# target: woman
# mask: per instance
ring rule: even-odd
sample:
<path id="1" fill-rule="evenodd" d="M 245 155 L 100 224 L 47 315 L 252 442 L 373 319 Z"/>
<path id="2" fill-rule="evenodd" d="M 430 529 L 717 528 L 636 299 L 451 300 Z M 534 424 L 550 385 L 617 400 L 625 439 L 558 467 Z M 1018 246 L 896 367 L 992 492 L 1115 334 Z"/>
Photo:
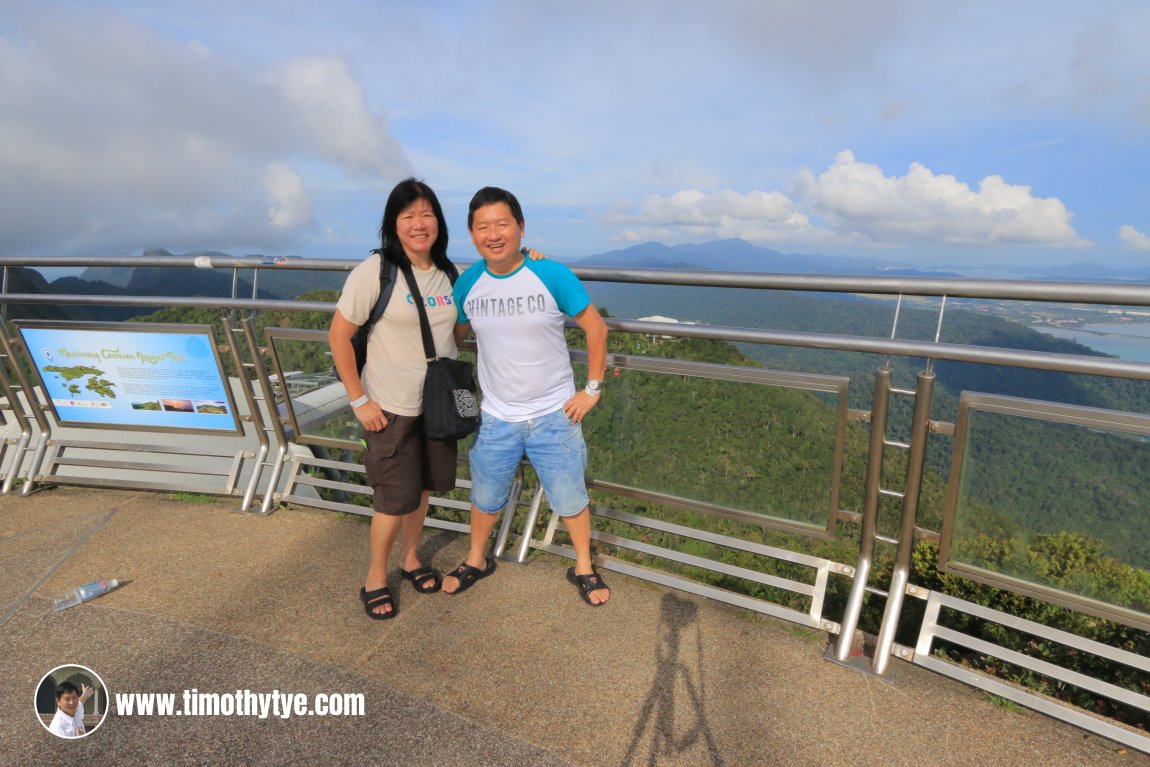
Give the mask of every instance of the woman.
<path id="1" fill-rule="evenodd" d="M 401 270 L 385 311 L 368 336 L 366 365 L 358 375 L 351 337 L 367 319 L 380 293 L 380 257 L 398 265 L 409 261 L 424 302 L 438 355 L 457 357 L 453 331 L 457 319 L 449 274 L 455 271 L 447 257 L 448 233 L 442 209 L 434 192 L 424 183 L 411 177 L 397 184 L 386 202 L 380 229 L 382 247 L 349 274 L 327 335 L 334 363 L 357 419 L 365 429 L 365 469 L 374 492 L 370 542 L 370 565 L 360 596 L 367 616 L 377 620 L 394 618 L 398 612 L 387 578 L 387 558 L 401 530 L 400 573 L 421 594 L 438 592 L 442 584 L 441 573 L 420 561 L 417 549 L 428 507 L 429 491 L 444 492 L 455 488 L 457 442 L 426 439 L 422 424 L 422 390 L 427 367 L 417 312 Z"/>

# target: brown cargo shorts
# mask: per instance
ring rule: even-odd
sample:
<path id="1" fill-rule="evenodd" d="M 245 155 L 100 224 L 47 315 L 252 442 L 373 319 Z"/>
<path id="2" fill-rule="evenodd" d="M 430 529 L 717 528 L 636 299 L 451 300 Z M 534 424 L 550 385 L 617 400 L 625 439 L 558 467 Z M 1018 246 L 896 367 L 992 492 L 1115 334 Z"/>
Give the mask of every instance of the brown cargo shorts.
<path id="1" fill-rule="evenodd" d="M 373 509 L 377 512 L 390 515 L 402 515 L 418 510 L 423 491 L 444 492 L 454 489 L 457 471 L 457 441 L 427 440 L 423 427 L 423 417 L 397 415 L 384 411 L 389 424 L 383 431 L 363 433 L 367 448 L 364 455 L 364 463 L 369 484 L 373 487 Z"/>

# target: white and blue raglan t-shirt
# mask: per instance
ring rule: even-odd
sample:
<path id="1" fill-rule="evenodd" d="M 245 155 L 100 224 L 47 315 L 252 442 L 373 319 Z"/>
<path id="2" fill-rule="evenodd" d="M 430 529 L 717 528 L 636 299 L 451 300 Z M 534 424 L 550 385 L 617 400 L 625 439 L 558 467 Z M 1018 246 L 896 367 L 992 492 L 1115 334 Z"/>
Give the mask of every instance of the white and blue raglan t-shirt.
<path id="1" fill-rule="evenodd" d="M 575 394 L 574 378 L 564 333 L 564 319 L 580 314 L 591 302 L 581 282 L 569 268 L 554 261 L 528 259 L 511 274 L 500 276 L 488 272 L 485 261 L 477 262 L 459 277 L 454 287 L 459 321 L 471 324 L 477 338 L 479 383 L 483 394 L 482 410 L 504 421 L 521 422 L 554 412 Z"/>

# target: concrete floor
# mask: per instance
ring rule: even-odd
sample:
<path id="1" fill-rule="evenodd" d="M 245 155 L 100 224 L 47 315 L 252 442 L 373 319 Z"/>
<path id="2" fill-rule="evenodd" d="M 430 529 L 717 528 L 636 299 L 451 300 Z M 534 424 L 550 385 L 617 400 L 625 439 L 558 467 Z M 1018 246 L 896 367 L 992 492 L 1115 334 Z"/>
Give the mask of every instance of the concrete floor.
<path id="1" fill-rule="evenodd" d="M 62 487 L 23 497 L 0 498 L 0 765 L 272 764 L 395 765 L 850 765 L 937 765 L 1150 766 L 1150 758 L 1034 712 L 1017 713 L 991 703 L 977 690 L 899 661 L 892 679 L 878 679 L 823 660 L 826 635 L 747 615 L 728 606 L 608 572 L 613 601 L 601 610 L 585 606 L 563 576 L 569 562 L 544 554 L 525 566 L 506 565 L 463 595 L 419 595 L 393 572 L 401 614 L 391 621 L 368 621 L 356 596 L 366 568 L 367 520 L 291 507 L 264 518 L 236 513 L 233 499 L 194 504 L 156 493 Z M 43 674 L 61 664 L 82 664 L 99 674 L 111 693 L 232 692 L 361 693 L 366 714 L 354 717 L 127 716 L 113 708 L 98 729 L 79 741 L 61 741 L 45 731 L 33 711 L 36 687 Z M 458 534 L 428 529 L 423 544 L 424 560 L 446 571 L 463 559 L 467 540 Z M 54 614 L 50 597 L 96 578 L 119 578 L 126 585 L 98 599 Z"/>

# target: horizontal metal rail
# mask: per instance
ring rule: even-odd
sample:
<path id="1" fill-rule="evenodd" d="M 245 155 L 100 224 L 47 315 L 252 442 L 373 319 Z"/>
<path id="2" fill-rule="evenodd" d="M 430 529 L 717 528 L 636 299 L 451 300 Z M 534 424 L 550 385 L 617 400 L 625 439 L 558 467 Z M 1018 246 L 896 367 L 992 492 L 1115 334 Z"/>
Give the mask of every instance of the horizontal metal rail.
<path id="1" fill-rule="evenodd" d="M 642 269 L 580 266 L 576 263 L 569 266 L 580 278 L 589 281 L 640 284 L 887 295 L 909 295 L 1142 306 L 1150 306 L 1150 294 L 1145 285 L 1130 283 L 1090 283 L 1063 281 L 1018 281 L 968 278 L 944 278 L 844 275 L 821 275 L 664 269 Z M 59 268 L 97 266 L 174 267 L 184 268 L 349 271 L 359 264 L 360 260 L 286 258 L 280 259 L 256 256 L 236 257 L 220 255 L 194 256 L 0 256 L 0 266 L 47 267 Z M 469 265 L 470 261 L 458 260 L 461 269 Z"/>
<path id="2" fill-rule="evenodd" d="M 727 326 L 708 326 L 609 319 L 605 322 L 613 331 L 775 345 L 976 363 L 1146 380 L 1150 380 L 1150 364 L 1113 358 L 1072 355 L 1002 348 L 830 334 L 773 331 Z M 334 312 L 333 303 L 261 299 L 95 296 L 36 294 L 0 294 L 0 303 L 115 305 L 232 309 L 251 309 Z"/>
<path id="3" fill-rule="evenodd" d="M 1057 642 L 1067 647 L 1145 672 L 1150 672 L 1150 658 L 1098 643 L 1070 633 L 936 592 L 926 594 L 927 607 L 912 662 L 998 695 L 1143 751 L 1150 752 L 1150 740 L 1144 732 L 1136 732 L 1098 719 L 1060 702 L 1023 690 L 991 677 L 933 656 L 934 641 L 942 640 L 1006 662 L 1143 710 L 1150 710 L 1150 700 L 1146 696 L 974 637 L 939 625 L 940 611 L 944 608 L 971 615 L 1035 637 Z"/>

